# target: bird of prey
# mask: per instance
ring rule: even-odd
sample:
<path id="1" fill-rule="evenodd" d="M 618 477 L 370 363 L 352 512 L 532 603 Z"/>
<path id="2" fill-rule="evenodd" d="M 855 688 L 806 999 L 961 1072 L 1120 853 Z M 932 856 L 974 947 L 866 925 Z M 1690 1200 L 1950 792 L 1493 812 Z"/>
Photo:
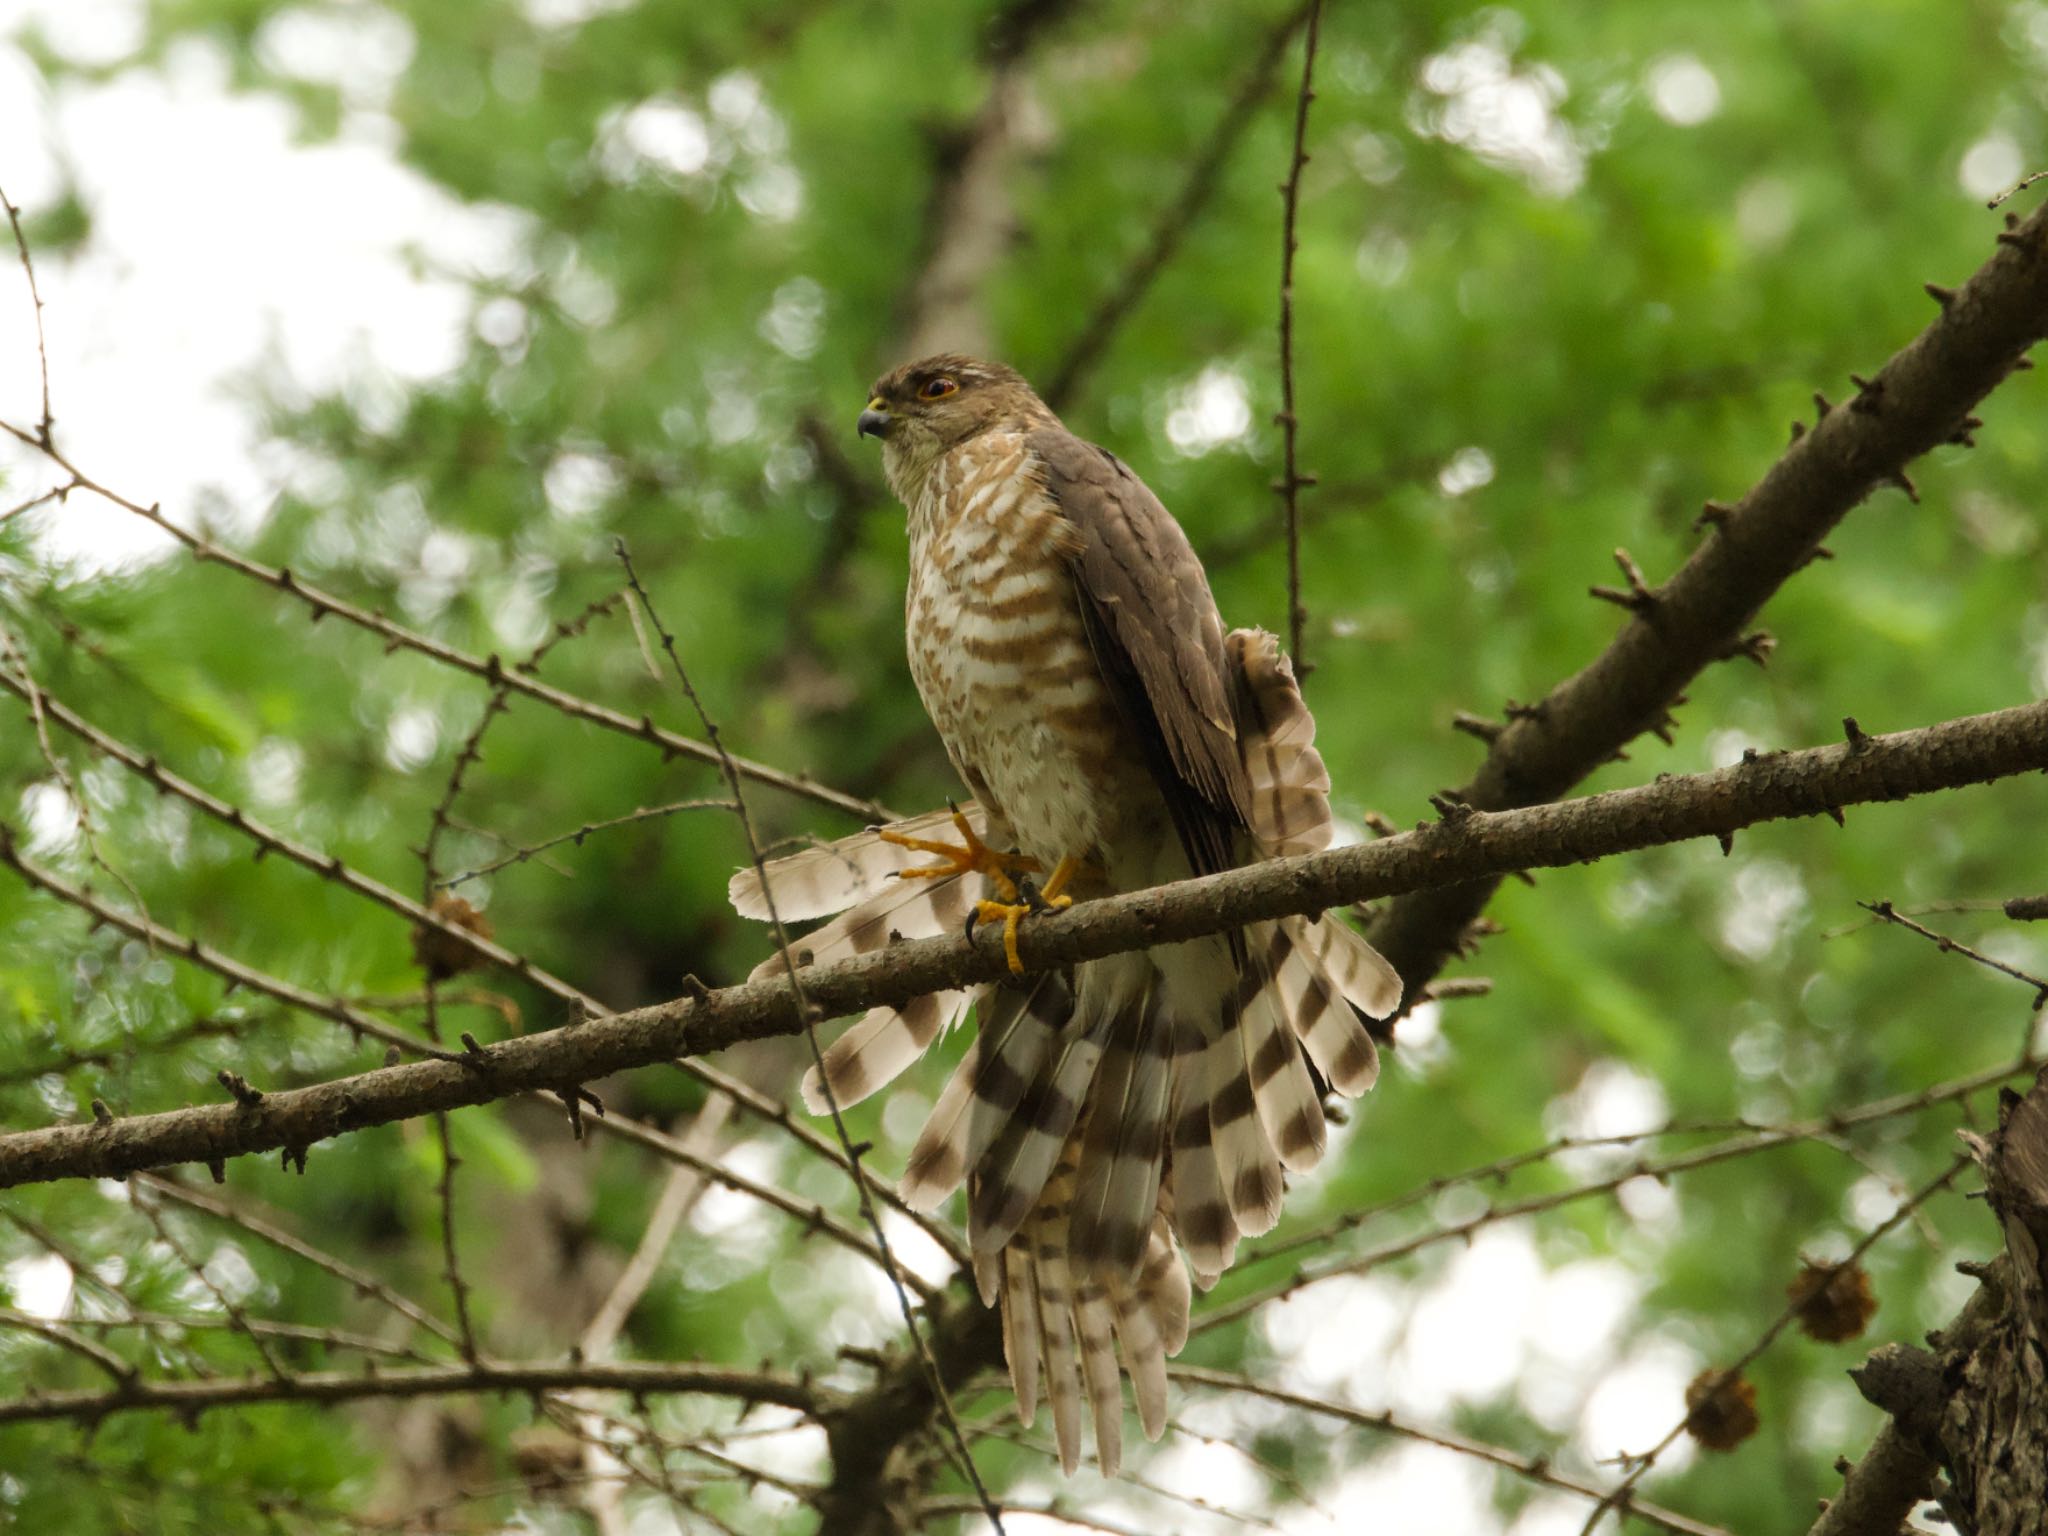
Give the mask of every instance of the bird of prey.
<path id="1" fill-rule="evenodd" d="M 814 964 L 983 921 L 1001 922 L 1015 980 L 870 1010 L 825 1052 L 824 1084 L 842 1107 L 888 1084 L 973 1007 L 977 1035 L 941 1094 L 910 1156 L 901 1191 L 913 1208 L 932 1210 L 965 1182 L 973 1269 L 985 1304 L 1002 1306 L 1006 1354 L 1023 1421 L 1031 1423 L 1043 1383 L 1064 1468 L 1077 1465 L 1085 1398 L 1104 1472 L 1113 1476 L 1121 1455 L 1120 1353 L 1148 1439 L 1163 1431 L 1166 1359 L 1186 1340 L 1192 1281 L 1206 1287 L 1232 1262 L 1240 1236 L 1268 1231 L 1280 1215 L 1284 1171 L 1312 1168 L 1325 1148 L 1324 1087 L 1355 1097 L 1375 1082 L 1378 1052 L 1361 1016 L 1389 1017 L 1402 996 L 1395 970 L 1339 918 L 1294 918 L 1059 969 L 1026 972 L 1032 913 L 1325 846 L 1330 839 L 1329 782 L 1292 670 L 1270 633 L 1224 629 L 1199 560 L 1171 514 L 1118 457 L 1071 434 L 1015 370 L 957 354 L 900 366 L 876 382 L 857 431 L 880 439 L 886 478 L 909 512 L 907 645 L 914 682 L 972 801 L 804 852 L 733 878 L 731 896 L 741 914 L 795 920 L 840 914 L 801 942 Z M 814 1111 L 828 1103 L 814 1068 L 803 1089 Z"/>

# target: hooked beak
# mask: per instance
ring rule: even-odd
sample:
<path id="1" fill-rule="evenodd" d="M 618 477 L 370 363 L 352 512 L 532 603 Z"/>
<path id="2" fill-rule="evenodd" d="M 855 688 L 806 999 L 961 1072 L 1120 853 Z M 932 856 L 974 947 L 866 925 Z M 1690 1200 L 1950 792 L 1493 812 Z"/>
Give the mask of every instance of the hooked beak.
<path id="1" fill-rule="evenodd" d="M 864 437 L 886 438 L 894 422 L 879 396 L 870 400 L 857 419 L 857 435 Z"/>

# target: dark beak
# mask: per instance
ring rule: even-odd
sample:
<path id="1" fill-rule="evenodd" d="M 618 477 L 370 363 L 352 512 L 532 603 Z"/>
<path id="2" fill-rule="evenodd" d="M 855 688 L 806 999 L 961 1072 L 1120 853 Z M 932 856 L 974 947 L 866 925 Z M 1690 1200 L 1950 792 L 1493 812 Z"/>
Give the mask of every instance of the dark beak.
<path id="1" fill-rule="evenodd" d="M 874 404 L 862 411 L 857 420 L 857 434 L 862 437 L 871 436 L 878 438 L 886 438 L 893 423 L 893 417 L 884 409 L 878 409 Z"/>

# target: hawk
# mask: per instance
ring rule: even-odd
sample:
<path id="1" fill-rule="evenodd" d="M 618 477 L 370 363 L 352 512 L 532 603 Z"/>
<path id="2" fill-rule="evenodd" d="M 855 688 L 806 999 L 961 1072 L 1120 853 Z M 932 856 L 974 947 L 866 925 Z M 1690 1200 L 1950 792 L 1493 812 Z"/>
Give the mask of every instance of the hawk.
<path id="1" fill-rule="evenodd" d="M 1326 1146 L 1322 1088 L 1355 1097 L 1375 1082 L 1378 1052 L 1361 1016 L 1388 1017 L 1401 1001 L 1399 975 L 1339 919 L 1300 919 L 1024 975 L 1031 913 L 1328 845 L 1328 778 L 1290 666 L 1270 633 L 1224 629 L 1198 557 L 1166 508 L 1116 456 L 1071 434 L 1013 369 L 946 354 L 900 367 L 877 381 L 857 431 L 880 439 L 886 478 L 909 512 L 908 651 L 914 682 L 972 801 L 803 852 L 733 878 L 731 896 L 741 914 L 795 920 L 840 914 L 803 941 L 814 964 L 983 921 L 1001 921 L 1015 981 L 870 1010 L 824 1053 L 824 1084 L 842 1107 L 888 1084 L 973 1007 L 978 1030 L 911 1151 L 901 1191 L 913 1208 L 932 1210 L 965 1183 L 974 1272 L 985 1304 L 1002 1306 L 1004 1347 L 1023 1422 L 1031 1423 L 1043 1384 L 1064 1469 L 1077 1465 L 1085 1397 L 1104 1474 L 1114 1475 L 1122 1452 L 1119 1353 L 1148 1439 L 1164 1429 L 1167 1358 L 1186 1340 L 1192 1282 L 1207 1287 L 1232 1262 L 1240 1236 L 1267 1232 L 1280 1215 L 1284 1172 L 1314 1167 Z M 827 1104 L 814 1068 L 803 1090 L 812 1110 Z"/>

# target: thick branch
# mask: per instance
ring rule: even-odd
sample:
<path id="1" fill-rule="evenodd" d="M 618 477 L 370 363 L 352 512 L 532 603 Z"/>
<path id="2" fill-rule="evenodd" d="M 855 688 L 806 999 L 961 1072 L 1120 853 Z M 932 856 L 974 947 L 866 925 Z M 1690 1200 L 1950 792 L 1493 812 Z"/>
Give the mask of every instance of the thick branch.
<path id="1" fill-rule="evenodd" d="M 1801 432 L 1759 483 L 1734 507 L 1710 503 L 1704 518 L 1713 531 L 1672 579 L 1631 605 L 1634 615 L 1602 655 L 1500 731 L 1478 773 L 1455 797 L 1481 809 L 1497 810 L 1554 799 L 1613 757 L 1625 743 L 1661 722 L 1691 677 L 1732 653 L 1762 605 L 1809 560 L 1830 530 L 1874 490 L 1888 483 L 1909 487 L 1903 472 L 1913 459 L 1957 435 L 1971 410 L 2015 369 L 2048 329 L 2048 207 L 2001 236 L 1993 257 L 1958 290 L 1938 290 L 1938 318 L 1866 383 L 1850 406 L 1827 411 L 1811 430 Z M 1402 972 L 1412 994 L 1442 966 L 1490 897 L 1497 876 L 1469 884 L 1406 896 L 1378 916 L 1370 937 Z"/>
<path id="2" fill-rule="evenodd" d="M 825 1390 L 797 1377 L 708 1365 L 647 1362 L 540 1364 L 484 1363 L 356 1372 L 311 1372 L 282 1376 L 141 1382 L 110 1391 L 41 1393 L 0 1403 L 0 1424 L 28 1421 L 68 1420 L 91 1424 L 125 1411 L 156 1410 L 191 1416 L 207 1409 L 269 1403 L 330 1404 L 372 1398 L 395 1398 L 485 1392 L 550 1392 L 585 1388 L 635 1393 L 686 1392 L 729 1397 L 745 1403 L 785 1406 L 813 1416 L 828 1411 L 837 1398 Z"/>
<path id="3" fill-rule="evenodd" d="M 1503 813 L 1464 812 L 1408 834 L 1083 904 L 1064 914 L 1033 919 L 1025 946 L 1026 962 L 1039 970 L 1389 895 L 1496 877 L 1517 869 L 1560 866 L 1703 836 L 1724 837 L 1759 821 L 1834 813 L 1846 805 L 1903 798 L 2048 767 L 2048 701 L 1878 738 L 1855 731 L 1844 745 L 1760 756 L 1728 768 L 1568 802 Z M 120 1176 L 147 1167 L 306 1146 L 345 1132 L 537 1089 L 560 1090 L 603 1075 L 803 1028 L 787 977 L 762 980 L 469 1050 L 458 1059 L 403 1064 L 309 1088 L 269 1093 L 256 1102 L 207 1106 L 96 1124 L 54 1126 L 0 1137 L 0 1187 L 71 1177 Z M 1007 974 L 1000 934 L 987 930 L 970 939 L 936 938 L 909 942 L 804 973 L 804 994 L 826 1016 L 843 1015 Z M 40 876 L 13 847 L 0 837 L 0 857 Z"/>
<path id="4" fill-rule="evenodd" d="M 892 1507 L 893 1480 L 888 1475 L 892 1462 L 907 1440 L 931 1419 L 936 1403 L 925 1364 L 913 1353 L 893 1361 L 869 1390 L 847 1400 L 826 1422 L 834 1477 L 820 1499 L 820 1536 L 886 1536 L 912 1527 L 906 1510 Z M 959 1301 L 932 1325 L 929 1336 L 932 1364 L 947 1393 L 959 1391 L 977 1372 L 1001 1362 L 1000 1315 L 972 1300 Z"/>

